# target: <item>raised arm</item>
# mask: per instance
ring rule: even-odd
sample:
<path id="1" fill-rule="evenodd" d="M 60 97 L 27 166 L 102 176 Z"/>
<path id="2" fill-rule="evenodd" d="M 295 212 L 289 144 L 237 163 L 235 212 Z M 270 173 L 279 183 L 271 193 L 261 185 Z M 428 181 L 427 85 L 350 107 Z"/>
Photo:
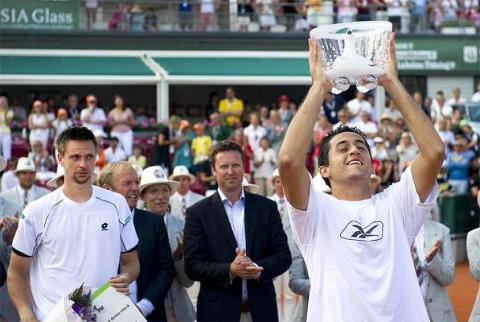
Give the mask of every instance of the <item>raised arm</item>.
<path id="1" fill-rule="evenodd" d="M 379 84 L 383 86 L 387 92 L 397 105 L 419 148 L 419 153 L 411 165 L 413 179 L 415 184 L 416 190 L 422 202 L 428 197 L 434 185 L 437 175 L 441 168 L 442 163 L 444 159 L 444 146 L 430 119 L 425 114 L 417 105 L 398 79 L 397 62 L 394 40 L 394 33 L 390 39 L 389 56 L 389 61 L 386 74 L 382 75 L 379 79 Z"/>
<path id="2" fill-rule="evenodd" d="M 309 191 L 309 175 L 305 165 L 307 149 L 312 137 L 313 128 L 319 114 L 325 95 L 331 90 L 331 84 L 326 78 L 321 69 L 318 53 L 318 44 L 313 40 L 309 40 L 309 57 L 310 71 L 312 79 L 312 84 L 306 97 L 303 103 L 293 119 L 288 129 L 279 154 L 279 169 L 285 193 L 292 206 L 300 210 L 307 210 Z"/>

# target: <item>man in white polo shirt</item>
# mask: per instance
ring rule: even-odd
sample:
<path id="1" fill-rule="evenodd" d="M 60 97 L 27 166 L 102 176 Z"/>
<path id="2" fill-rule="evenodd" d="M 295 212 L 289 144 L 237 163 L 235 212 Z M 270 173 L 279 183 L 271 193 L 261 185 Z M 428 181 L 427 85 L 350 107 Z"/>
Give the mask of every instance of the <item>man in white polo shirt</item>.
<path id="1" fill-rule="evenodd" d="M 119 194 L 91 185 L 97 147 L 95 138 L 90 130 L 84 127 L 71 127 L 60 134 L 56 142 L 59 163 L 64 167 L 64 186 L 29 204 L 22 212 L 18 229 L 13 242 L 13 251 L 7 276 L 9 294 L 15 305 L 21 321 L 40 321 L 46 318 L 56 303 L 83 283 L 96 289 L 108 281 L 117 291 L 128 294 L 128 285 L 138 277 L 139 265 L 136 249 L 138 239 L 134 228 L 130 210 L 124 197 Z"/>
<path id="2" fill-rule="evenodd" d="M 429 321 L 411 257 L 410 248 L 421 226 L 433 205 L 438 194 L 436 177 L 444 158 L 444 146 L 432 123 L 425 114 L 415 103 L 398 79 L 393 35 L 390 39 L 389 58 L 385 74 L 378 79 L 379 83 L 397 104 L 419 147 L 419 154 L 403 174 L 401 180 L 382 192 L 372 196 L 370 189 L 370 177 L 373 173 L 372 158 L 365 134 L 355 128 L 339 127 L 322 140 L 319 151 L 319 172 L 331 188 L 332 195 L 325 194 L 315 187 L 305 165 L 305 158 L 313 127 L 326 93 L 331 90 L 332 84 L 327 80 L 320 67 L 318 46 L 314 41 L 310 41 L 310 69 L 313 83 L 302 106 L 290 124 L 279 155 L 280 173 L 285 193 L 289 203 L 288 208 L 293 236 L 305 260 L 310 279 L 309 304 L 306 321 L 324 322 L 335 321 L 349 322 L 372 321 L 408 321 L 425 322 Z"/>

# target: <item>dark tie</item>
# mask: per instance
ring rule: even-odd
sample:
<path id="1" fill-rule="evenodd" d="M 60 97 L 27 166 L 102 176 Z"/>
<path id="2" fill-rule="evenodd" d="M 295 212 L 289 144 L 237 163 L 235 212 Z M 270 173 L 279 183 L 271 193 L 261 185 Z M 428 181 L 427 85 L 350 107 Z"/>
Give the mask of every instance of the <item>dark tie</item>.
<path id="1" fill-rule="evenodd" d="M 420 267 L 420 263 L 417 251 L 415 244 L 411 246 L 411 253 L 417 277 L 419 283 L 420 285 L 423 279 L 422 268 Z"/>
<path id="2" fill-rule="evenodd" d="M 182 197 L 182 212 L 184 219 L 186 215 L 186 210 L 187 206 L 186 199 L 185 197 Z"/>

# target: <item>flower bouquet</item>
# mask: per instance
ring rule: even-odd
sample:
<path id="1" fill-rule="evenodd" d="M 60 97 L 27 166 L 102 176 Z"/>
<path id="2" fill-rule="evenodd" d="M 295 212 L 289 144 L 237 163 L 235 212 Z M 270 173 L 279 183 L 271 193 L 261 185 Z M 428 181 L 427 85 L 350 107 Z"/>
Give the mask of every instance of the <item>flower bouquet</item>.
<path id="1" fill-rule="evenodd" d="M 43 322 L 96 322 L 96 316 L 93 312 L 92 305 L 91 290 L 82 284 L 79 288 L 74 291 L 59 302 L 55 306 L 51 313 Z"/>

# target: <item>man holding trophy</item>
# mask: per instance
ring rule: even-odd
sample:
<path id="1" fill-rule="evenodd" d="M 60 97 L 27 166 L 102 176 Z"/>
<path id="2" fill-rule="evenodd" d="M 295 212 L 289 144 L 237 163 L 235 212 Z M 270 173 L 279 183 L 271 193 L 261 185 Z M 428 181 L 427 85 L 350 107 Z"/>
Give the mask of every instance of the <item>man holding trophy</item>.
<path id="1" fill-rule="evenodd" d="M 82 285 L 94 288 L 98 288 L 109 281 L 111 286 L 121 293 L 128 294 L 129 284 L 136 279 L 139 273 L 139 264 L 136 249 L 138 240 L 133 224 L 132 215 L 124 196 L 92 185 L 92 181 L 97 145 L 95 138 L 91 131 L 84 127 L 70 127 L 60 134 L 56 142 L 59 163 L 65 170 L 64 183 L 62 187 L 31 203 L 26 207 L 21 215 L 18 229 L 13 242 L 13 251 L 7 276 L 9 294 L 16 308 L 22 322 L 44 320 L 52 311 L 55 305 L 67 295 Z"/>
<path id="2" fill-rule="evenodd" d="M 289 202 L 288 208 L 293 234 L 304 258 L 309 272 L 311 285 L 309 302 L 315 304 L 308 307 L 307 321 L 429 321 L 411 257 L 410 248 L 438 194 L 436 178 L 444 157 L 444 147 L 431 122 L 417 106 L 398 79 L 394 39 L 393 34 L 389 40 L 388 57 L 385 73 L 379 77 L 378 81 L 397 104 L 419 147 L 419 154 L 403 174 L 401 180 L 381 193 L 372 196 L 369 187 L 370 177 L 373 172 L 371 153 L 365 135 L 357 129 L 346 126 L 339 127 L 322 140 L 319 153 L 319 172 L 331 188 L 333 194 L 329 195 L 316 189 L 305 166 L 305 158 L 314 125 L 325 97 L 333 87 L 321 67 L 320 49 L 315 41 L 310 40 L 310 69 L 312 84 L 303 104 L 294 118 L 286 134 L 279 156 L 279 169 L 286 196 Z"/>

